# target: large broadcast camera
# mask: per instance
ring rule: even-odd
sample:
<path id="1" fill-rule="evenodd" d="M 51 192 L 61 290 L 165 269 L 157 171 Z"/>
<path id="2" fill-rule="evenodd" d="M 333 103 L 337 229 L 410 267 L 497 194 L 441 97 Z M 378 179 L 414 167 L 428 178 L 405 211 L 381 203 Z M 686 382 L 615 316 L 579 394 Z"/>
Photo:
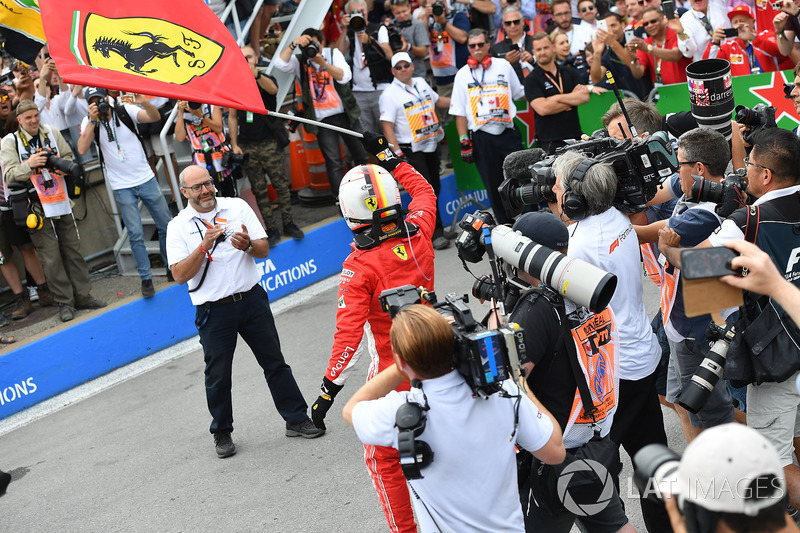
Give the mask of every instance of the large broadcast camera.
<path id="1" fill-rule="evenodd" d="M 498 188 L 506 213 L 512 216 L 520 213 L 524 206 L 537 205 L 543 202 L 555 202 L 555 195 L 551 192 L 556 179 L 552 166 L 558 156 L 568 151 L 578 151 L 601 162 L 610 163 L 618 179 L 614 205 L 617 209 L 629 213 L 637 213 L 645 209 L 646 203 L 654 197 L 660 184 L 678 169 L 677 156 L 665 132 L 657 132 L 644 139 L 630 139 L 620 140 L 598 134 L 585 141 L 574 142 L 556 150 L 554 154 L 543 158 L 544 152 L 538 149 L 515 152 L 506 157 L 503 166 L 505 179 Z"/>
<path id="2" fill-rule="evenodd" d="M 573 258 L 536 243 L 507 226 L 495 225 L 490 213 L 480 211 L 473 214 L 466 214 L 459 224 L 463 230 L 456 241 L 459 256 L 463 261 L 478 263 L 488 250 L 495 282 L 486 287 L 486 278 L 480 278 L 473 289 L 474 294 L 479 283 L 484 286 L 483 295 L 494 293 L 494 297 L 500 304 L 508 291 L 508 274 L 496 265 L 497 261 L 523 271 L 540 280 L 566 298 L 595 312 L 601 311 L 607 307 L 614 294 L 617 282 L 616 276 L 577 258 Z"/>
<path id="3" fill-rule="evenodd" d="M 463 376 L 475 395 L 484 398 L 502 390 L 501 381 L 514 378 L 513 372 L 518 371 L 520 359 L 525 359 L 526 347 L 522 329 L 516 323 L 508 323 L 496 329 L 488 329 L 475 320 L 470 309 L 467 305 L 468 299 L 467 295 L 448 294 L 444 302 L 438 303 L 434 293 L 421 288 L 417 289 L 412 284 L 385 290 L 378 296 L 382 309 L 390 314 L 391 318 L 404 309 L 414 304 L 429 302 L 442 316 L 454 318 L 451 324 L 455 337 L 455 352 L 453 356 L 453 365 Z"/>
<path id="4" fill-rule="evenodd" d="M 743 133 L 743 140 L 750 145 L 754 144 L 754 136 L 765 129 L 777 127 L 775 116 L 776 108 L 762 103 L 756 105 L 752 108 L 740 105 L 735 108 L 735 122 L 749 126 L 750 130 Z"/>
<path id="5" fill-rule="evenodd" d="M 739 208 L 745 206 L 747 202 L 747 196 L 746 192 L 747 184 L 745 180 L 746 169 L 739 169 L 735 172 L 725 175 L 721 183 L 703 179 L 702 177 L 693 176 L 694 182 L 692 186 L 690 200 L 695 203 L 708 202 L 716 204 L 715 212 L 722 218 L 726 218 Z"/>
<path id="6" fill-rule="evenodd" d="M 552 166 L 558 156 L 568 151 L 578 151 L 601 162 L 609 163 L 617 177 L 617 189 L 613 206 L 626 213 L 637 213 L 646 209 L 646 203 L 654 197 L 660 184 L 678 170 L 679 166 L 676 152 L 666 133 L 662 131 L 656 132 L 643 139 L 639 138 L 625 108 L 621 94 L 612 76 L 608 76 L 611 86 L 633 138 L 621 140 L 609 137 L 605 130 L 598 130 L 587 141 L 574 141 L 557 149 L 554 154 L 544 157 L 544 152 L 538 149 L 518 151 L 507 156 L 503 164 L 504 180 L 498 189 L 507 215 L 512 216 L 521 213 L 524 206 L 537 205 L 543 202 L 555 203 L 555 195 L 551 192 L 556 179 Z"/>

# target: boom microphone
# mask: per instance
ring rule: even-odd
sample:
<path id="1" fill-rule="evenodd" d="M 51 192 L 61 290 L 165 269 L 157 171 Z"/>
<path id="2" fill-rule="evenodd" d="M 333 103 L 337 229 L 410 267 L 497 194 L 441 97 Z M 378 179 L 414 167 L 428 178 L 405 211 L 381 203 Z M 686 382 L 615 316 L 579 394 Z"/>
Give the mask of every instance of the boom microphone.
<path id="1" fill-rule="evenodd" d="M 531 179 L 531 167 L 545 156 L 545 152 L 539 148 L 532 148 L 534 149 L 516 151 L 505 157 L 503 164 L 503 171 L 504 179 L 510 179 L 524 182 Z"/>

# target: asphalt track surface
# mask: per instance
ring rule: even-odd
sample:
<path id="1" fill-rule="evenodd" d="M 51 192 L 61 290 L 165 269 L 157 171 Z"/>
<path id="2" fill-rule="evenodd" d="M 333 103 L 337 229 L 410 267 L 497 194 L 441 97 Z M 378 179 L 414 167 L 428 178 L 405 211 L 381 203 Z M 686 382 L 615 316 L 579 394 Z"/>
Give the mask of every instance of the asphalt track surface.
<path id="1" fill-rule="evenodd" d="M 284 423 L 274 408 L 260 368 L 241 338 L 235 355 L 233 390 L 237 455 L 223 460 L 217 459 L 209 429 L 210 420 L 205 401 L 202 351 L 196 337 L 167 354 L 154 354 L 132 369 L 127 369 L 0 423 L 0 468 L 14 475 L 7 494 L 0 499 L 0 530 L 8 532 L 181 532 L 204 531 L 382 532 L 388 529 L 363 461 L 363 449 L 353 430 L 341 419 L 341 407 L 365 380 L 368 361 L 362 360 L 329 413 L 327 434 L 315 440 L 284 437 Z M 309 404 L 314 402 L 330 352 L 335 325 L 336 297 L 334 278 L 273 304 L 284 353 Z M 437 253 L 436 294 L 468 293 L 473 282 L 452 248 Z M 628 516 L 638 531 L 645 531 L 638 503 L 632 498 L 630 461 L 625 457 L 621 485 Z M 670 444 L 679 452 L 685 445 L 677 416 L 666 409 L 664 414 Z M 658 308 L 658 295 L 653 285 L 645 280 L 645 299 L 651 316 Z M 476 275 L 489 274 L 488 261 L 471 266 Z M 475 316 L 483 316 L 477 301 L 470 300 Z M 135 368 L 151 368 L 143 373 Z"/>

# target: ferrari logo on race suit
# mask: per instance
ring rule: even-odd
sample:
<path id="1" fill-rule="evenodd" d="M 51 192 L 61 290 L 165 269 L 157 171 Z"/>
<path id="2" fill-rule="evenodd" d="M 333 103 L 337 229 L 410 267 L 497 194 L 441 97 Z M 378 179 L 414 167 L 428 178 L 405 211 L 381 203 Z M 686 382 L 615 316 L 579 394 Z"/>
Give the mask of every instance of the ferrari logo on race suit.
<path id="1" fill-rule="evenodd" d="M 408 258 L 405 248 L 403 244 L 393 246 L 392 251 L 402 260 L 407 260 Z"/>
<path id="2" fill-rule="evenodd" d="M 370 196 L 365 199 L 365 203 L 367 207 L 370 211 L 374 211 L 377 209 L 378 205 L 376 198 L 374 196 Z"/>
<path id="3" fill-rule="evenodd" d="M 150 79 L 179 84 L 186 84 L 196 77 L 208 73 L 221 57 L 224 49 L 222 45 L 202 35 L 173 23 L 153 18 L 137 17 L 114 19 L 91 13 L 86 17 L 83 33 L 82 51 L 90 66 L 144 76 Z M 73 39 L 79 29 L 73 27 Z"/>

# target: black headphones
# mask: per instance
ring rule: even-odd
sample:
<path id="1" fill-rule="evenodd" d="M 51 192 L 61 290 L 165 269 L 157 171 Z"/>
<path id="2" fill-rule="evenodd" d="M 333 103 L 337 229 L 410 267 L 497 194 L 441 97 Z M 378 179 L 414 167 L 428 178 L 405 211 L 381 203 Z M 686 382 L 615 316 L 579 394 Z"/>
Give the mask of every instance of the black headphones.
<path id="1" fill-rule="evenodd" d="M 427 399 L 423 391 L 423 397 L 425 401 L 425 407 L 415 402 L 408 401 L 399 407 L 396 414 L 396 426 L 398 430 L 398 449 L 402 471 L 407 480 L 423 478 L 421 470 L 433 462 L 434 453 L 426 442 L 416 440 L 416 437 L 420 436 L 425 429 L 426 421 L 425 411 L 430 409 Z M 411 386 L 422 390 L 422 384 L 420 380 L 414 379 Z"/>
<path id="2" fill-rule="evenodd" d="M 585 197 L 567 188 L 563 194 L 561 207 L 563 214 L 567 216 L 570 220 L 577 221 L 587 218 L 588 204 Z M 589 168 L 600 161 L 592 158 L 587 158 L 580 162 L 567 183 L 571 183 L 572 180 L 582 182 Z"/>

